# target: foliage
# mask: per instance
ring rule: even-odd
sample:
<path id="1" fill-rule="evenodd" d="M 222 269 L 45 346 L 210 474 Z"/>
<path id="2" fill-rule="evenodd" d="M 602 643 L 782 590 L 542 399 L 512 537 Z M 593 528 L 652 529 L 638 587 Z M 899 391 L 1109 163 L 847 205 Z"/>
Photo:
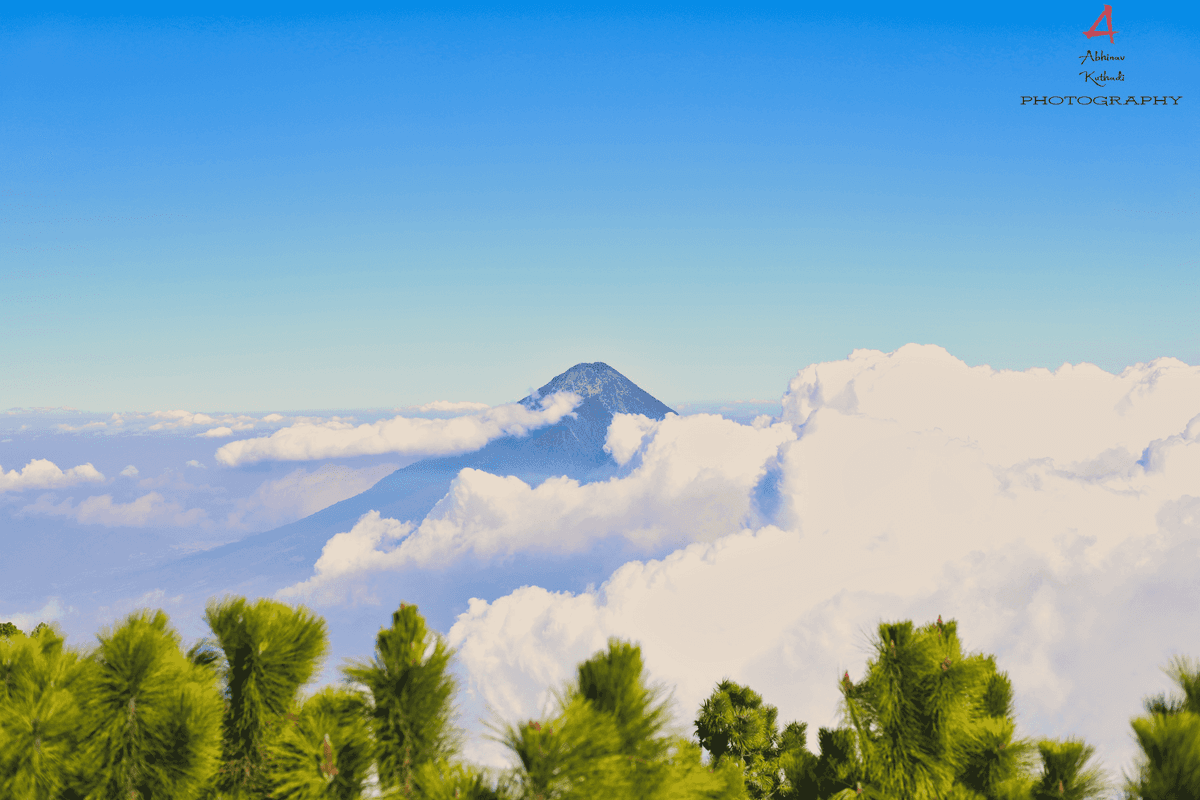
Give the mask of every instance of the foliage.
<path id="1" fill-rule="evenodd" d="M 299 688 L 313 677 L 327 649 L 325 621 L 303 608 L 294 608 L 266 599 L 260 599 L 251 604 L 244 598 L 228 598 L 208 604 L 206 618 L 224 656 L 220 669 L 226 703 L 223 724 L 223 761 L 216 787 L 234 797 L 264 795 L 267 789 L 266 759 L 269 740 L 295 702 Z M 192 659 L 196 664 L 208 657 L 193 647 Z"/>
<path id="2" fill-rule="evenodd" d="M 1085 800 L 1105 796 L 1106 785 L 1102 772 L 1098 767 L 1084 768 L 1094 753 L 1094 748 L 1077 739 L 1069 739 L 1064 741 L 1042 740 L 1038 745 L 1043 764 L 1042 773 L 1033 785 L 1031 795 L 1034 800 Z"/>
<path id="3" fill-rule="evenodd" d="M 1035 747 L 1030 740 L 1016 738 L 1012 686 L 1006 674 L 996 670 L 994 657 L 963 653 L 955 622 L 940 619 L 917 630 L 910 622 L 879 625 L 874 657 L 868 662 L 865 678 L 854 684 L 847 671 L 840 683 L 848 726 L 837 729 L 822 728 L 818 731 L 819 757 L 806 749 L 804 724 L 792 722 L 779 737 L 777 765 L 783 777 L 775 797 L 785 800 L 862 797 L 875 798 L 986 800 L 1031 800 L 1051 797 L 1096 798 L 1106 789 L 1100 770 L 1086 766 L 1094 750 L 1079 740 L 1041 741 L 1036 748 L 1042 759 L 1042 772 L 1034 776 Z"/>
<path id="4" fill-rule="evenodd" d="M 439 635 L 427 627 L 416 606 L 403 604 L 393 614 L 391 627 L 379 630 L 373 661 L 355 663 L 342 670 L 348 679 L 366 687 L 369 692 L 369 713 L 377 744 L 376 754 L 380 784 L 384 788 L 398 787 L 405 796 L 412 795 L 414 772 L 424 764 L 448 757 L 455 749 L 457 739 L 452 724 L 454 683 L 449 667 L 453 652 Z"/>
<path id="5" fill-rule="evenodd" d="M 713 763 L 719 763 L 725 759 L 735 759 L 742 768 L 748 792 L 751 798 L 774 798 L 779 782 L 779 737 L 776 707 L 764 704 L 761 696 L 749 688 L 724 679 L 719 683 L 711 696 L 703 702 L 695 726 L 700 746 L 710 754 Z"/>
<path id="6" fill-rule="evenodd" d="M 519 765 L 509 782 L 508 792 L 516 797 L 531 800 L 570 800 L 597 797 L 620 798 L 623 787 L 621 736 L 613 715 L 599 711 L 594 705 L 581 697 L 577 696 L 565 700 L 556 716 L 550 720 L 530 721 L 518 727 L 506 726 L 500 739 L 517 757 Z"/>
<path id="7" fill-rule="evenodd" d="M 500 800 L 501 796 L 497 789 L 492 787 L 485 773 L 467 765 L 440 760 L 422 764 L 414 773 L 413 783 L 416 796 L 426 800 Z"/>
<path id="8" fill-rule="evenodd" d="M 64 647 L 64 639 L 49 626 L 41 626 L 31 634 L 0 638 L 0 797 L 45 800 L 60 797 L 67 787 L 79 747 L 81 714 L 74 689 L 80 674 L 80 660 L 77 653 Z"/>
<path id="9" fill-rule="evenodd" d="M 367 722 L 365 700 L 359 693 L 344 689 L 326 687 L 295 707 L 268 747 L 268 780 L 272 788 L 271 797 L 280 800 L 316 800 L 321 797 L 333 800 L 350 800 L 361 797 L 373 760 L 373 744 Z"/>
<path id="10" fill-rule="evenodd" d="M 615 723 L 620 741 L 618 751 L 625 756 L 644 759 L 658 758 L 665 752 L 665 745 L 660 736 L 668 719 L 668 706 L 661 699 L 661 690 L 645 686 L 644 669 L 639 646 L 616 639 L 610 639 L 607 651 L 600 651 L 577 667 L 576 695 L 590 703 L 596 711 L 610 715 Z"/>
<path id="11" fill-rule="evenodd" d="M 88 767 L 85 783 L 91 795 L 103 797 L 186 798 L 195 797 L 215 773 L 220 755 L 222 702 L 212 673 L 188 661 L 180 649 L 179 635 L 170 627 L 165 612 L 142 611 L 131 614 L 119 627 L 99 633 L 99 646 L 91 659 L 85 662 L 78 693 L 84 713 L 85 743 L 81 757 Z"/>
<path id="12" fill-rule="evenodd" d="M 616 639 L 577 667 L 576 679 L 558 692 L 556 710 L 546 719 L 495 728 L 515 758 L 515 766 L 496 782 L 484 771 L 453 761 L 458 735 L 452 725 L 454 682 L 449 670 L 453 652 L 412 606 L 402 604 L 377 636 L 374 659 L 345 667 L 349 687 L 325 688 L 301 702 L 298 689 L 312 678 L 327 649 L 324 621 L 310 612 L 262 599 L 229 598 L 208 604 L 207 617 L 213 636 L 184 651 L 164 612 L 140 611 L 99 634 L 97 647 L 85 653 L 67 649 L 59 632 L 43 623 L 26 636 L 9 622 L 0 627 L 0 796 L 34 800 L 175 799 L 349 800 L 362 797 L 374 772 L 386 797 L 399 796 L 439 800 L 609 800 L 851 800 L 1092 800 L 1107 789 L 1102 771 L 1090 763 L 1095 749 L 1078 739 L 1032 741 L 1017 738 L 1012 685 L 991 656 L 963 652 L 954 620 L 914 628 L 911 622 L 882 623 L 862 681 L 841 680 L 845 727 L 818 729 L 818 754 L 806 749 L 807 725 L 795 721 L 778 730 L 777 710 L 747 686 L 722 680 L 698 711 L 695 743 L 668 731 L 669 707 L 661 687 L 648 685 L 640 646 Z M 1128 800 L 1200 800 L 1200 666 L 1178 658 L 1168 668 L 1183 696 L 1147 698 L 1146 715 L 1131 722 L 1143 756 L 1125 787 Z"/>
<path id="13" fill-rule="evenodd" d="M 614 799 L 679 800 L 686 798 L 745 798 L 740 764 L 726 763 L 709 768 L 702 765 L 699 746 L 665 732 L 668 706 L 661 698 L 661 690 L 646 686 L 640 647 L 612 638 L 606 648 L 578 666 L 577 679 L 559 698 L 559 713 L 551 720 L 531 721 L 518 728 L 510 726 L 503 729 L 501 739 L 517 757 L 518 765 L 510 779 L 508 791 L 517 797 L 544 800 L 564 800 L 601 797 Z"/>
<path id="14" fill-rule="evenodd" d="M 1032 748 L 1028 741 L 1015 739 L 1011 685 L 1006 675 L 997 671 L 993 657 L 964 653 L 957 634 L 957 623 L 939 620 L 916 630 L 910 621 L 879 624 L 875 656 L 867 665 L 867 676 L 856 685 L 845 675 L 841 683 L 845 709 L 860 762 L 855 788 L 879 797 L 903 797 L 918 800 L 946 797 L 953 791 L 967 797 L 998 798 L 1020 791 L 1026 782 Z"/>
<path id="15" fill-rule="evenodd" d="M 1133 777 L 1126 776 L 1125 787 L 1126 798 L 1142 800 L 1197 800 L 1200 796 L 1200 665 L 1178 656 L 1170 662 L 1165 670 L 1182 689 L 1183 695 L 1169 698 L 1161 694 L 1145 699 L 1146 715 L 1132 720 L 1131 725 L 1141 752 Z"/>
<path id="16" fill-rule="evenodd" d="M 846 791 L 856 791 L 861 785 L 863 770 L 855 751 L 853 731 L 847 728 L 833 729 L 823 727 L 818 730 L 819 757 L 808 751 L 803 739 L 803 723 L 793 723 L 796 727 L 789 725 L 781 739 L 780 769 L 783 773 L 783 783 L 777 796 L 783 800 L 812 800 L 830 797 Z"/>

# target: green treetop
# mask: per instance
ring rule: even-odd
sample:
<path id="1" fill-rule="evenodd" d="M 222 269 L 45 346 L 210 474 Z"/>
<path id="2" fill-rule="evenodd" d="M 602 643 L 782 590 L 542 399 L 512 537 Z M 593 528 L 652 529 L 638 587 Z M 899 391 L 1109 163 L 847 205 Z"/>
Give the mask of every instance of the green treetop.
<path id="1" fill-rule="evenodd" d="M 742 686 L 729 680 L 722 680 L 713 693 L 702 705 L 695 726 L 700 746 L 709 753 L 713 764 L 732 759 L 741 767 L 750 798 L 774 798 L 779 785 L 780 767 L 778 762 L 780 737 L 777 727 L 777 707 L 764 704 L 761 696 L 746 686 Z"/>
<path id="2" fill-rule="evenodd" d="M 49 626 L 41 626 L 28 636 L 20 635 L 0 637 L 0 797 L 36 800 L 55 800 L 70 790 L 71 776 L 79 762 L 78 753 L 82 741 L 80 727 L 82 719 L 75 692 L 81 669 L 80 658 L 75 651 L 65 648 L 63 637 Z"/>
<path id="3" fill-rule="evenodd" d="M 223 762 L 217 782 L 217 789 L 232 798 L 265 796 L 268 789 L 267 754 L 269 742 L 295 704 L 300 687 L 312 678 L 327 650 L 325 621 L 308 611 L 262 598 L 250 604 L 245 598 L 228 598 L 208 604 L 206 618 L 221 650 L 221 658 L 214 660 L 211 651 L 195 647 L 190 653 L 194 661 L 218 669 L 226 700 L 223 728 Z"/>
<path id="4" fill-rule="evenodd" d="M 519 727 L 507 726 L 500 737 L 519 760 L 507 787 L 509 795 L 529 800 L 566 800 L 596 798 L 619 800 L 733 800 L 746 797 L 739 765 L 727 763 L 704 767 L 700 761 L 700 747 L 666 730 L 670 709 L 659 688 L 648 686 L 639 646 L 613 638 L 606 648 L 578 666 L 577 679 L 560 694 L 558 713 L 549 720 L 530 721 Z"/>
<path id="5" fill-rule="evenodd" d="M 449 757 L 456 750 L 457 734 L 452 724 L 455 681 L 448 671 L 453 653 L 440 635 L 428 628 L 416 606 L 402 603 L 393 614 L 391 627 L 381 629 L 377 637 L 374 658 L 369 662 L 352 664 L 344 669 L 345 677 L 367 688 L 367 708 L 377 744 L 376 754 L 380 784 L 384 788 L 398 788 L 404 797 L 414 794 L 414 775 L 424 765 Z"/>
<path id="6" fill-rule="evenodd" d="M 179 635 L 169 626 L 167 615 L 161 611 L 135 611 L 118 626 L 98 634 L 99 646 L 85 662 L 78 692 L 84 714 L 84 741 L 81 758 L 87 769 L 80 782 L 90 796 L 133 798 L 171 797 L 180 800 L 196 797 L 215 774 L 220 759 L 222 702 L 213 672 L 189 661 L 181 651 Z"/>
<path id="7" fill-rule="evenodd" d="M 1131 724 L 1141 752 L 1133 776 L 1125 776 L 1125 795 L 1132 800 L 1200 800 L 1200 664 L 1182 657 L 1176 657 L 1169 662 L 1166 671 L 1180 687 L 1182 694 L 1169 697 L 1162 694 L 1145 699 L 1146 715 L 1132 720 Z"/>

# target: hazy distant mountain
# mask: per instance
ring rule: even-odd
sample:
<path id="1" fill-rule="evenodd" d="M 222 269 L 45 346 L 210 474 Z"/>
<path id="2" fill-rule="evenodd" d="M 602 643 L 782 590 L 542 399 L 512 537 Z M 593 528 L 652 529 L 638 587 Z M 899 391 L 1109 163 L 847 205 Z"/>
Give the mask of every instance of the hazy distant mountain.
<path id="1" fill-rule="evenodd" d="M 616 473 L 617 465 L 603 447 L 614 413 L 641 414 L 657 420 L 674 411 L 605 363 L 578 363 L 519 402 L 534 408 L 541 398 L 559 391 L 573 391 L 584 398 L 572 416 L 522 437 L 507 437 L 493 441 L 479 451 L 457 456 L 426 459 L 392 473 L 364 492 L 296 522 L 160 566 L 135 578 L 139 585 L 158 572 L 178 590 L 215 590 L 270 576 L 289 582 L 309 574 L 325 543 L 335 533 L 349 530 L 363 514 L 375 509 L 385 517 L 416 521 L 423 519 L 448 490 L 456 474 L 469 467 L 504 476 L 515 476 L 534 486 L 552 476 L 567 476 L 583 482 L 606 479 Z"/>

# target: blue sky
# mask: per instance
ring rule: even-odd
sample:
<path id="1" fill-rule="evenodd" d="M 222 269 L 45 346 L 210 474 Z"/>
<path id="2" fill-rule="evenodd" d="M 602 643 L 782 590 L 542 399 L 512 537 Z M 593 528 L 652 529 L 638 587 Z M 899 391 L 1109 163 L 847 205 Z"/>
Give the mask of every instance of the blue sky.
<path id="1" fill-rule="evenodd" d="M 447 396 L 504 402 L 579 360 L 608 360 L 672 402 L 781 394 L 780 374 L 863 347 L 890 350 L 910 341 L 939 343 L 970 363 L 1019 368 L 1088 360 L 1112 370 L 1167 354 L 1195 363 L 1197 118 L 1194 108 L 1197 13 L 1181 5 L 1115 8 L 1116 43 L 1082 37 L 1102 6 L 1078 3 L 1036 8 L 857 6 L 837 17 L 823 7 L 625 11 L 312 14 L 171 18 L 141 15 L 13 17 L 0 30 L 4 126 L 0 144 L 0 240 L 8 290 L 1 322 L 4 407 L 62 405 L 107 410 L 180 406 L 245 410 L 384 406 Z M 1018 105 L 1021 94 L 1084 94 L 1077 57 L 1098 45 L 1125 56 L 1126 82 L 1102 93 L 1184 95 L 1176 108 L 1031 108 Z"/>

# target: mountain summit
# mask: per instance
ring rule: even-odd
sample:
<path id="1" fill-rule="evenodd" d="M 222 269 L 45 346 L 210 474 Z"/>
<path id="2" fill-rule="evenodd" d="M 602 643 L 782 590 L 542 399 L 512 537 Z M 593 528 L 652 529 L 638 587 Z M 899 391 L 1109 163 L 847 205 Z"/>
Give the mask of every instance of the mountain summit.
<path id="1" fill-rule="evenodd" d="M 561 390 L 574 392 L 583 398 L 572 414 L 556 424 L 535 432 L 525 441 L 513 439 L 497 440 L 480 452 L 481 456 L 488 448 L 500 450 L 513 446 L 522 451 L 520 460 L 527 464 L 531 474 L 546 476 L 560 474 L 583 480 L 593 471 L 615 465 L 604 449 L 608 428 L 615 413 L 639 414 L 660 420 L 673 410 L 646 392 L 616 370 L 601 362 L 578 364 L 554 378 L 534 393 L 519 401 L 531 409 L 537 407 L 541 399 Z"/>
<path id="2" fill-rule="evenodd" d="M 586 403 L 593 399 L 611 415 L 618 413 L 640 414 L 656 419 L 663 419 L 667 413 L 674 413 L 670 408 L 646 392 L 616 370 L 602 362 L 577 364 L 554 378 L 531 395 L 524 398 L 519 402 L 531 408 L 536 408 L 540 399 L 560 391 L 569 391 L 580 395 Z"/>

